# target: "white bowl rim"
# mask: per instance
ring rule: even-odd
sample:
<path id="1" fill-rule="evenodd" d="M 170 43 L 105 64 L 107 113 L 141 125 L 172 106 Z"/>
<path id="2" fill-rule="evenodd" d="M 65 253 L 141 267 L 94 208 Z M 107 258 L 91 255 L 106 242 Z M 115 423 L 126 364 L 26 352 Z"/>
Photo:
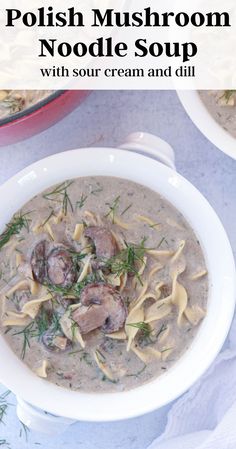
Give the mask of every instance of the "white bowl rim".
<path id="1" fill-rule="evenodd" d="M 130 179 L 154 189 L 167 198 L 174 206 L 180 210 L 191 224 L 195 216 L 200 220 L 194 224 L 194 229 L 202 245 L 209 270 L 210 286 L 208 313 L 199 330 L 197 336 L 189 349 L 169 371 L 153 381 L 135 389 L 120 393 L 100 394 L 74 392 L 57 386 L 37 377 L 14 355 L 2 337 L 0 349 L 0 380 L 17 395 L 33 405 L 50 413 L 68 418 L 89 421 L 112 421 L 135 417 L 161 407 L 175 399 L 188 389 L 206 370 L 219 352 L 226 337 L 232 320 L 235 304 L 235 267 L 231 248 L 227 236 L 219 219 L 207 201 L 193 185 L 173 170 L 156 161 L 139 154 L 112 148 L 83 148 L 56 154 L 32 164 L 14 176 L 0 187 L 0 193 L 3 200 L 0 205 L 0 225 L 1 229 L 7 223 L 15 211 L 33 196 L 51 185 L 69 178 L 88 175 L 95 176 L 116 176 Z M 214 237 L 211 231 L 206 238 L 206 233 L 214 227 Z M 217 251 L 214 245 L 217 238 Z"/>
<path id="2" fill-rule="evenodd" d="M 196 126 L 208 140 L 212 142 L 216 147 L 229 156 L 234 159 L 236 159 L 236 139 L 219 124 L 213 117 L 207 109 L 200 97 L 199 93 L 195 90 L 178 90 L 177 93 L 180 100 L 185 110 L 193 122 Z"/>

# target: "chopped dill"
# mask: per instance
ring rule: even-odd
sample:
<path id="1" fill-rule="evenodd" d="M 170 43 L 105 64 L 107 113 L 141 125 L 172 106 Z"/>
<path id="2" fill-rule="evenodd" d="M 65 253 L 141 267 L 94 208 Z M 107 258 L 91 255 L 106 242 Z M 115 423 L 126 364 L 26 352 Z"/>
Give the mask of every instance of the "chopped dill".
<path id="1" fill-rule="evenodd" d="M 236 90 L 225 90 L 223 95 L 219 98 L 221 99 L 224 98 L 227 104 L 228 103 L 229 103 L 230 100 L 233 94 L 234 95 L 236 92 Z"/>
<path id="2" fill-rule="evenodd" d="M 96 272 L 95 272 L 86 276 L 83 280 L 84 281 L 78 282 L 70 287 L 65 287 L 48 284 L 46 286 L 51 294 L 60 294 L 65 296 L 69 296 L 72 295 L 78 297 L 80 296 L 82 290 L 86 285 L 91 283 L 98 282 L 101 280 Z"/>
<path id="3" fill-rule="evenodd" d="M 23 337 L 23 342 L 21 354 L 21 358 L 24 359 L 26 352 L 27 348 L 30 348 L 30 338 L 35 337 L 36 335 L 35 322 L 33 321 L 22 329 L 22 330 L 12 334 L 14 335 L 12 336 L 18 335 L 22 335 Z"/>
<path id="4" fill-rule="evenodd" d="M 80 358 L 80 361 L 84 361 L 88 366 L 92 366 L 92 362 L 90 358 L 90 354 L 84 351 Z"/>
<path id="5" fill-rule="evenodd" d="M 106 204 L 109 208 L 109 210 L 107 214 L 106 213 L 105 218 L 111 217 L 113 224 L 114 222 L 115 216 L 119 206 L 120 199 L 120 195 L 118 196 L 117 196 L 113 202 L 114 203 L 106 203 Z"/>
<path id="6" fill-rule="evenodd" d="M 53 201 L 62 204 L 62 212 L 66 215 L 67 215 L 69 207 L 73 213 L 73 207 L 72 203 L 68 194 L 68 188 L 72 185 L 74 181 L 65 181 L 50 192 L 47 193 L 43 195 L 43 198 L 47 200 Z"/>
<path id="7" fill-rule="evenodd" d="M 119 382 L 119 379 L 109 379 L 104 373 L 101 379 L 104 383 L 106 381 L 111 383 L 116 384 Z"/>
<path id="8" fill-rule="evenodd" d="M 75 251 L 71 250 L 69 250 L 70 255 L 71 254 L 73 262 L 74 265 L 78 265 L 78 262 L 82 260 L 86 257 L 86 254 L 81 252 L 79 253 Z"/>
<path id="9" fill-rule="evenodd" d="M 82 192 L 80 199 L 76 202 L 76 207 L 80 208 L 79 209 L 83 208 L 88 197 L 88 195 L 84 195 Z"/>
<path id="10" fill-rule="evenodd" d="M 162 353 L 166 352 L 173 349 L 173 347 L 168 347 L 170 348 L 166 348 L 160 351 Z"/>
<path id="11" fill-rule="evenodd" d="M 48 223 L 49 220 L 54 216 L 55 216 L 54 210 L 53 209 L 49 215 L 41 225 L 42 229 L 44 227 L 46 223 Z"/>
<path id="12" fill-rule="evenodd" d="M 144 237 L 140 244 L 140 245 L 129 244 L 125 242 L 126 247 L 122 251 L 112 258 L 106 262 L 106 267 L 110 269 L 113 273 L 117 275 L 117 277 L 121 275 L 126 273 L 135 275 L 138 279 L 142 286 L 142 281 L 135 263 L 139 262 L 144 263 L 144 256 L 146 249 L 144 245 L 146 240 Z"/>
<path id="13" fill-rule="evenodd" d="M 73 211 L 73 206 L 71 202 L 70 197 L 69 197 L 66 189 L 65 188 L 62 204 L 62 210 L 64 215 L 67 215 L 68 209 L 68 205 L 70 208 L 72 213 Z"/>
<path id="14" fill-rule="evenodd" d="M 55 312 L 50 316 L 47 314 L 46 310 L 42 308 L 40 313 L 34 320 L 19 331 L 12 334 L 14 336 L 19 335 L 23 335 L 23 340 L 21 354 L 21 358 L 24 359 L 26 354 L 27 349 L 30 348 L 30 341 L 32 338 L 36 338 L 40 339 L 44 333 L 46 331 L 50 328 L 52 334 L 56 334 L 57 332 L 61 330 L 60 323 L 60 319 L 59 315 Z"/>
<path id="15" fill-rule="evenodd" d="M 38 338 L 39 340 L 44 333 L 50 327 L 50 323 L 49 316 L 45 309 L 43 307 L 38 317 L 36 317 L 35 321 L 37 326 L 38 332 Z"/>
<path id="16" fill-rule="evenodd" d="M 106 359 L 106 358 L 102 352 L 98 349 L 97 350 L 96 348 L 95 353 L 98 359 L 101 363 L 105 363 Z"/>
<path id="17" fill-rule="evenodd" d="M 165 237 L 163 237 L 158 244 L 156 249 L 159 249 L 164 241 L 166 241 Z"/>
<path id="18" fill-rule="evenodd" d="M 160 225 L 160 223 L 153 223 L 155 224 L 150 225 L 152 224 L 148 224 L 149 227 L 153 229 L 156 229 L 154 228 Z"/>
<path id="19" fill-rule="evenodd" d="M 14 215 L 10 223 L 7 224 L 5 229 L 3 233 L 0 236 L 0 250 L 7 243 L 8 243 L 11 237 L 20 233 L 23 228 L 27 229 L 28 232 L 29 230 L 29 226 L 30 220 L 26 217 L 28 216 L 30 212 L 29 212 L 22 215 Z"/>
<path id="20" fill-rule="evenodd" d="M 149 337 L 153 331 L 151 328 L 151 326 L 149 324 L 142 321 L 143 322 L 131 323 L 127 324 L 127 326 L 133 327 L 138 329 L 143 332 L 142 333 L 145 338 Z"/>
<path id="21" fill-rule="evenodd" d="M 156 342 L 157 341 L 159 337 L 167 328 L 168 327 L 164 324 L 163 324 L 158 332 L 155 337 L 156 338 Z"/>
<path id="22" fill-rule="evenodd" d="M 124 209 L 121 214 L 122 217 L 132 206 L 132 203 Z"/>
<path id="23" fill-rule="evenodd" d="M 75 350 L 68 353 L 68 355 L 75 355 L 75 354 L 83 352 L 83 349 L 77 349 L 79 350 Z"/>
<path id="24" fill-rule="evenodd" d="M 6 414 L 8 406 L 10 405 L 7 400 L 7 398 L 11 392 L 8 390 L 6 391 L 0 395 L 0 424 L 3 423 L 3 420 Z"/>
<path id="25" fill-rule="evenodd" d="M 98 182 L 97 187 L 92 187 L 91 185 L 91 189 L 90 194 L 95 195 L 95 196 L 99 193 L 103 191 L 103 188 Z"/>
<path id="26" fill-rule="evenodd" d="M 127 374 L 126 377 L 137 377 L 143 373 L 147 366 L 146 365 L 145 363 L 143 367 L 143 368 L 137 372 L 132 374 Z"/>

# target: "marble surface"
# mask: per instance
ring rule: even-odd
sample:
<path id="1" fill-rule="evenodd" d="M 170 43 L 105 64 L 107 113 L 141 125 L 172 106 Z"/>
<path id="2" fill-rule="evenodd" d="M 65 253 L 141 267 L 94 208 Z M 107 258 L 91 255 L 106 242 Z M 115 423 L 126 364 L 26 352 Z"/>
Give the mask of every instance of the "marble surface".
<path id="1" fill-rule="evenodd" d="M 135 131 L 144 131 L 153 133 L 167 140 L 175 149 L 177 169 L 203 193 L 215 209 L 223 223 L 228 234 L 235 254 L 236 252 L 236 235 L 235 231 L 236 215 L 236 184 L 235 180 L 236 168 L 236 161 L 232 160 L 219 151 L 201 134 L 188 117 L 182 107 L 175 92 L 163 91 L 130 91 L 112 92 L 93 92 L 79 108 L 58 124 L 43 133 L 24 142 L 11 146 L 0 148 L 0 184 L 25 166 L 45 156 L 73 148 L 87 146 L 115 146 L 121 143 L 126 135 Z M 0 441 L 6 439 L 12 449 L 30 449 L 34 448 L 51 449 L 55 448 L 60 449 L 67 447 L 89 449 L 145 449 L 149 444 L 164 428 L 169 406 L 145 416 L 127 421 L 105 424 L 77 423 L 61 436 L 53 439 L 31 432 L 25 432 L 17 419 L 14 404 L 14 398 L 11 394 L 8 399 L 11 404 L 8 408 L 8 413 L 4 420 L 5 424 L 0 426 Z M 4 387 L 0 385 L 0 393 L 4 391 Z M 4 449 L 9 446 L 1 445 Z"/>

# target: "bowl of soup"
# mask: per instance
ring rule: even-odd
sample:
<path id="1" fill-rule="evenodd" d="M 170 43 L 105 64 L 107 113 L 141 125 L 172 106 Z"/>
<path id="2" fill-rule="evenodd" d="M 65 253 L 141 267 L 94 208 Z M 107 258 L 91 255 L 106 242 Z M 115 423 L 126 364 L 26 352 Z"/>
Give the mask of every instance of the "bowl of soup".
<path id="1" fill-rule="evenodd" d="M 197 189 L 175 171 L 173 150 L 168 144 L 153 136 L 140 133 L 131 136 L 120 148 L 87 148 L 64 152 L 39 161 L 23 170 L 1 186 L 0 287 L 1 294 L 0 349 L 0 380 L 18 396 L 18 416 L 31 428 L 52 433 L 58 428 L 62 429 L 74 420 L 109 421 L 131 418 L 157 409 L 171 401 L 188 389 L 207 369 L 219 351 L 228 332 L 234 311 L 235 297 L 235 268 L 230 244 L 220 221 L 209 204 Z"/>
<path id="2" fill-rule="evenodd" d="M 216 91 L 210 91 L 206 90 L 202 91 L 177 91 L 180 100 L 187 113 L 193 122 L 206 137 L 218 148 L 226 154 L 236 160 L 236 92 L 232 90 L 228 90 L 224 91 L 220 90 Z"/>
<path id="3" fill-rule="evenodd" d="M 87 96 L 89 92 L 83 91 L 40 91 L 32 90 L 28 91 L 0 90 L 0 146 L 12 144 L 30 137 L 48 128 L 74 110 Z"/>

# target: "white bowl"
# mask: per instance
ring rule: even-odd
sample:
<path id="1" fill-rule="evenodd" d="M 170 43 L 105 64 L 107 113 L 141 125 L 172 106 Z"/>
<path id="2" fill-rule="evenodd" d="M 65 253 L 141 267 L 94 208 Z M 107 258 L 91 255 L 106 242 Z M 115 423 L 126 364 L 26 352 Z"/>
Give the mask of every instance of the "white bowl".
<path id="1" fill-rule="evenodd" d="M 218 148 L 223 152 L 232 158 L 236 160 L 236 139 L 228 132 L 215 120 L 206 107 L 195 89 L 190 91 L 177 91 L 178 96 L 184 108 L 189 116 L 193 122 L 206 137 Z"/>
<path id="2" fill-rule="evenodd" d="M 79 149 L 58 154 L 39 161 L 23 170 L 0 187 L 0 228 L 2 229 L 16 211 L 33 196 L 52 185 L 73 177 L 106 175 L 126 178 L 144 185 L 158 192 L 180 210 L 193 228 L 201 243 L 209 273 L 209 293 L 207 314 L 192 345 L 173 367 L 167 372 L 153 381 L 132 390 L 118 393 L 102 394 L 75 392 L 57 386 L 39 378 L 15 356 L 3 337 L 0 337 L 0 381 L 20 397 L 18 409 L 18 414 L 23 421 L 31 427 L 50 432 L 50 428 L 39 422 L 41 413 L 42 421 L 55 420 L 54 416 L 42 414 L 39 409 L 33 413 L 30 404 L 55 415 L 76 420 L 99 421 L 109 421 L 125 419 L 146 413 L 163 406 L 176 398 L 188 389 L 205 371 L 215 358 L 227 335 L 233 315 L 235 303 L 235 266 L 230 244 L 220 221 L 209 204 L 196 188 L 174 170 L 152 158 L 156 157 L 174 167 L 173 150 L 164 142 L 159 139 L 139 133 L 131 136 L 122 149 L 100 148 Z M 61 419 L 61 428 L 71 422 Z M 146 155 L 135 153 L 143 150 Z"/>

